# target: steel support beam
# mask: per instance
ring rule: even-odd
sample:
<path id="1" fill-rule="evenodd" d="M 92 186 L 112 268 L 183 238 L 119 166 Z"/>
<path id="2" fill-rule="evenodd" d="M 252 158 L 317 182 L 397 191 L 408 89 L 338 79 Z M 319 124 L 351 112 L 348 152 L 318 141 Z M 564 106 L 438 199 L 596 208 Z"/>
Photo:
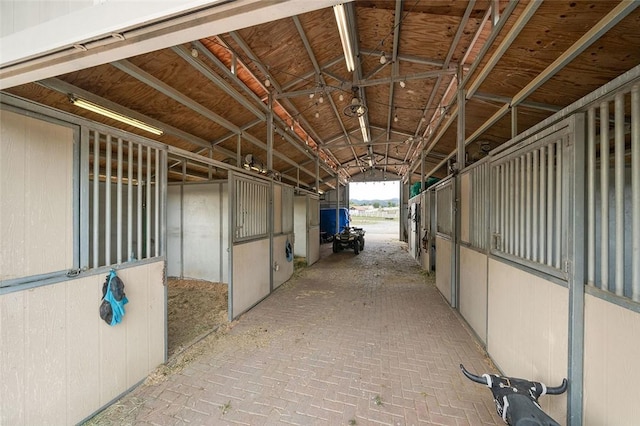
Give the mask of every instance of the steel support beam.
<path id="1" fill-rule="evenodd" d="M 534 14 L 542 2 L 538 1 L 532 1 L 527 6 L 523 12 L 518 18 L 498 47 L 478 75 L 470 85 L 467 90 L 467 96 L 471 98 L 490 73 Z M 472 66 L 470 73 L 475 70 L 475 66 Z M 480 55 L 477 59 L 481 59 Z M 466 80 L 462 83 L 465 84 Z"/>

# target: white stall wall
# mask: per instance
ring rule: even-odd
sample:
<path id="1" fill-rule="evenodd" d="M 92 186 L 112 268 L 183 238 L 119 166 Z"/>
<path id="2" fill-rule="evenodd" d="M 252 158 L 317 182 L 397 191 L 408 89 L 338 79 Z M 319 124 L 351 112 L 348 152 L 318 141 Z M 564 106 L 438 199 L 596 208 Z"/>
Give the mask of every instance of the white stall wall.
<path id="1" fill-rule="evenodd" d="M 270 239 L 261 239 L 253 241 L 234 245 L 233 250 L 232 301 L 233 305 L 232 314 L 234 318 L 246 311 L 259 302 L 270 293 L 270 268 L 269 261 Z"/>
<path id="2" fill-rule="evenodd" d="M 33 118 L 2 110 L 0 116 L 0 280 L 17 278 L 69 269 L 73 268 L 73 129 Z"/>
<path id="3" fill-rule="evenodd" d="M 129 300 L 123 322 L 112 327 L 100 319 L 98 312 L 105 275 L 96 275 L 11 293 L 0 295 L 0 425 L 76 424 L 142 380 L 161 363 L 165 361 L 165 327 L 166 321 L 164 271 L 164 260 L 119 270 L 118 274 L 125 284 L 125 290 Z"/>
<path id="4" fill-rule="evenodd" d="M 168 197 L 167 220 L 168 246 L 167 251 L 169 268 L 168 272 L 169 276 L 174 276 L 206 280 L 216 282 L 228 282 L 228 187 L 227 183 L 215 182 L 217 183 L 173 185 L 169 186 Z"/>
<path id="5" fill-rule="evenodd" d="M 486 344 L 487 324 L 487 255 L 461 245 L 460 252 L 461 259 L 460 262 L 460 313 L 472 328 L 482 342 Z"/>
<path id="6" fill-rule="evenodd" d="M 640 358 L 640 313 L 613 304 L 594 296 L 587 294 L 585 298 L 584 409 L 584 425 L 621 425 L 640 420 L 640 407 L 637 388 L 640 381 L 640 370 L 637 365 Z"/>
<path id="7" fill-rule="evenodd" d="M 494 259 L 489 259 L 488 272 L 488 351 L 495 362 L 506 375 L 540 381 L 552 386 L 560 385 L 567 374 L 568 358 L 568 289 L 564 287 Z M 566 395 L 541 398 L 543 408 L 554 418 L 559 419 L 566 418 Z"/>

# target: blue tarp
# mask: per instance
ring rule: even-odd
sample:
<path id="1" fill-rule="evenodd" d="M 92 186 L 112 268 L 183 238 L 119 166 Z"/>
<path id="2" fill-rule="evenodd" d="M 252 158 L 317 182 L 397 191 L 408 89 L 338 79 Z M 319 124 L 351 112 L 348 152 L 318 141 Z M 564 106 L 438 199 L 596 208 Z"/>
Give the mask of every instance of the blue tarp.
<path id="1" fill-rule="evenodd" d="M 341 231 L 343 227 L 347 226 L 348 227 L 350 223 L 349 220 L 349 210 L 346 208 L 339 208 L 339 229 L 336 229 L 336 208 L 326 208 L 324 209 L 320 209 L 320 231 L 332 235 L 336 233 Z"/>

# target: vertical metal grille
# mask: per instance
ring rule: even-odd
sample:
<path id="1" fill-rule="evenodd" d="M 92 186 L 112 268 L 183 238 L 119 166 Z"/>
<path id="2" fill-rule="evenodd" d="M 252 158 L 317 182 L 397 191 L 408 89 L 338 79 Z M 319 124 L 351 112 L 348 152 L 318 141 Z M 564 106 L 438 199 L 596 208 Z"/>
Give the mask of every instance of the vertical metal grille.
<path id="1" fill-rule="evenodd" d="M 294 224 L 293 214 L 294 190 L 292 187 L 284 186 L 282 188 L 282 229 L 283 233 L 289 233 L 293 232 Z"/>
<path id="2" fill-rule="evenodd" d="M 235 242 L 255 238 L 267 236 L 268 232 L 268 208 L 269 186 L 263 182 L 259 182 L 237 177 L 235 181 Z"/>
<path id="3" fill-rule="evenodd" d="M 449 236 L 452 236 L 452 212 L 453 190 L 453 186 L 451 182 L 445 184 L 436 188 L 436 221 L 437 233 Z"/>
<path id="4" fill-rule="evenodd" d="M 469 171 L 470 175 L 471 191 L 471 203 L 469 211 L 470 240 L 471 246 L 483 249 L 487 249 L 488 215 L 489 191 L 490 182 L 488 162 L 483 162 Z"/>
<path id="5" fill-rule="evenodd" d="M 563 240 L 566 235 L 566 221 L 563 216 L 563 201 L 566 189 L 563 184 L 563 176 L 571 165 L 563 163 L 564 151 L 569 148 L 569 133 L 565 131 L 559 133 L 553 133 L 540 141 L 491 162 L 492 189 L 491 194 L 492 217 L 491 230 L 493 251 L 559 270 L 563 269 L 562 261 L 565 257 Z"/>
<path id="6" fill-rule="evenodd" d="M 629 89 L 590 107 L 587 112 L 587 130 L 586 189 L 587 193 L 586 238 L 586 284 L 637 302 L 640 300 L 640 86 L 636 84 Z"/>
<path id="7" fill-rule="evenodd" d="M 162 178 L 160 149 L 150 146 L 143 141 L 125 138 L 96 129 L 89 129 L 89 154 L 87 158 L 88 164 L 89 211 L 86 213 L 89 219 L 89 228 L 88 235 L 80 237 L 89 239 L 89 264 L 84 266 L 96 268 L 129 261 L 160 256 L 161 225 L 160 220 L 163 207 L 160 202 L 162 195 L 160 191 L 163 186 L 157 179 Z"/>

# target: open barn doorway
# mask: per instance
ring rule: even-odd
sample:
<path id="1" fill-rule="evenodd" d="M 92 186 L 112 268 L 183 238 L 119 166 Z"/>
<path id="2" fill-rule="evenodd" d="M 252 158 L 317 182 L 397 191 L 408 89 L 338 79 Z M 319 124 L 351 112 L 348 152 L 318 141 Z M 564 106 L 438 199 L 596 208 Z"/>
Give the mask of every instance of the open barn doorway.
<path id="1" fill-rule="evenodd" d="M 364 229 L 367 236 L 380 234 L 397 239 L 398 235 L 400 212 L 400 181 L 377 181 L 375 182 L 353 182 L 349 184 L 349 209 L 351 221 L 351 226 L 360 227 Z"/>

